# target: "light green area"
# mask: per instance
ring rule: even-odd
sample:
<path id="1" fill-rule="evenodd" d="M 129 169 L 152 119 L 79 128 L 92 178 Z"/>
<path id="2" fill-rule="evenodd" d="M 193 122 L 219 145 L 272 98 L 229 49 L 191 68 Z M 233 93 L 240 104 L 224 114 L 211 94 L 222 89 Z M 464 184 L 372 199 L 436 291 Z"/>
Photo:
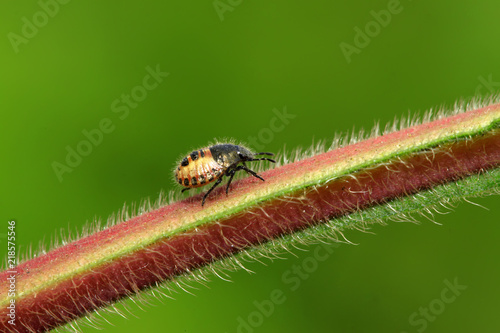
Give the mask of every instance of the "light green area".
<path id="1" fill-rule="evenodd" d="M 355 26 L 362 27 L 374 19 L 370 12 L 387 8 L 387 1 L 355 2 L 320 1 L 313 3 L 281 1 L 243 1 L 221 22 L 211 3 L 132 1 L 97 3 L 70 1 L 15 54 L 6 34 L 21 31 L 23 17 L 32 18 L 40 9 L 38 1 L 5 3 L 1 22 L 0 65 L 1 136 L 0 253 L 3 257 L 7 219 L 16 218 L 19 252 L 26 252 L 30 243 L 35 250 L 42 239 L 46 245 L 62 229 L 80 230 L 85 221 L 107 216 L 127 204 L 177 188 L 171 181 L 171 171 L 179 156 L 218 137 L 231 137 L 248 142 L 271 125 L 274 107 L 296 115 L 266 143 L 260 142 L 263 150 L 276 152 L 282 148 L 308 147 L 313 140 L 332 138 L 334 132 L 349 132 L 353 126 L 370 129 L 376 119 L 384 124 L 409 111 L 421 111 L 475 95 L 500 91 L 498 28 L 499 1 L 466 2 L 444 1 L 402 1 L 403 10 L 347 64 L 338 45 L 342 42 L 353 43 Z M 319 332 L 418 331 L 408 323 L 408 316 L 440 295 L 443 279 L 458 276 L 470 287 L 429 324 L 425 332 L 462 331 L 500 331 L 498 309 L 500 269 L 497 256 L 500 231 L 498 196 L 475 200 L 490 210 L 462 204 L 455 213 L 434 218 L 443 225 L 392 224 L 390 228 L 376 228 L 377 236 L 353 232 L 346 236 L 360 246 L 342 246 L 292 293 L 280 280 L 282 273 L 308 256 L 297 250 L 298 257 L 267 266 L 249 265 L 259 274 L 232 273 L 233 284 L 214 280 L 209 289 L 194 290 L 196 298 L 184 293 L 144 312 L 134 310 L 127 321 L 114 318 L 115 327 L 105 323 L 106 332 L 168 331 L 175 332 L 236 332 L 239 317 L 246 317 L 256 309 L 252 301 L 266 299 L 274 288 L 284 289 L 287 298 L 255 331 Z M 103 118 L 111 119 L 116 128 L 59 182 L 51 166 L 52 161 L 64 162 L 67 145 L 74 149 L 85 137 L 81 131 L 96 129 Z M 123 119 L 111 110 L 111 103 L 142 83 L 147 67 L 157 65 L 171 74 Z"/>

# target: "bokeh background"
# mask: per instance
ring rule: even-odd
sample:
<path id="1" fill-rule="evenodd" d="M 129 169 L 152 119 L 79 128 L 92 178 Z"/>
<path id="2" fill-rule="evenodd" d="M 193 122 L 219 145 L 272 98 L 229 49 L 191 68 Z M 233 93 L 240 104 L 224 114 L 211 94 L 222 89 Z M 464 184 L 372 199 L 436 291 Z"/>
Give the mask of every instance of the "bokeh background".
<path id="1" fill-rule="evenodd" d="M 50 1 L 2 2 L 0 26 L 0 96 L 1 128 L 0 255 L 5 256 L 7 219 L 16 219 L 19 251 L 48 242 L 62 229 L 76 230 L 95 217 L 105 218 L 123 206 L 174 189 L 170 172 L 179 156 L 220 136 L 248 142 L 253 137 L 268 152 L 309 146 L 313 140 L 330 140 L 334 133 L 372 127 L 376 120 L 384 124 L 408 112 L 453 105 L 456 100 L 500 91 L 498 1 L 405 0 L 397 1 L 197 1 L 70 1 L 55 8 Z M 373 227 L 374 234 L 347 231 L 347 238 L 360 245 L 340 245 L 292 291 L 282 275 L 311 256 L 312 252 L 299 251 L 267 266 L 255 263 L 246 265 L 257 274 L 241 271 L 231 274 L 232 284 L 214 277 L 208 288 L 200 286 L 192 295 L 182 292 L 175 295 L 176 300 L 152 300 L 144 312 L 128 301 L 133 313 L 126 320 L 116 315 L 107 317 L 115 326 L 103 324 L 106 332 L 467 332 L 500 332 L 498 242 L 500 234 L 498 197 L 473 200 L 489 210 L 470 204 L 460 204 L 452 214 L 434 216 L 439 225 L 420 217 L 421 225 L 398 223 Z M 58 177 L 53 167 L 54 162 L 64 164 L 69 149 L 76 149 L 86 138 L 83 132 L 97 129 L 105 118 L 112 128 L 75 166 Z M 267 315 L 257 315 L 256 302 L 267 300 L 274 289 L 282 290 L 286 300 Z M 170 73 L 152 90 L 141 89 L 148 67 Z M 442 293 L 453 280 L 468 287 L 450 304 L 440 301 Z M 282 127 L 272 129 L 275 110 L 285 110 L 295 117 Z M 134 93 L 138 102 L 126 108 L 121 96 Z M 433 306 L 427 319 L 417 311 Z M 368 27 L 370 38 L 355 37 Z M 347 57 L 340 47 L 357 49 Z M 238 318 L 254 325 L 243 329 Z M 379 13 L 392 9 L 391 19 Z M 84 328 L 84 333 L 97 332 L 94 328 Z"/>

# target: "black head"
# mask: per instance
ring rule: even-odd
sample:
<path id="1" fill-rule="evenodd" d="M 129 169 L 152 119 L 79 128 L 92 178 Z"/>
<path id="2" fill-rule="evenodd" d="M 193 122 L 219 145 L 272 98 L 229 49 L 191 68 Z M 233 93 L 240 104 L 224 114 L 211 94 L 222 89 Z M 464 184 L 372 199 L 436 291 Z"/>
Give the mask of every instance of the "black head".
<path id="1" fill-rule="evenodd" d="M 249 149 L 245 147 L 240 145 L 226 144 L 219 144 L 211 147 L 210 148 L 212 155 L 216 162 L 227 167 L 241 162 L 263 160 L 267 160 L 275 163 L 275 161 L 271 159 L 267 158 L 255 158 L 255 156 L 260 155 L 267 155 L 272 156 L 275 154 L 264 152 L 258 153 L 254 153 Z"/>
<path id="2" fill-rule="evenodd" d="M 225 168 L 225 172 L 219 177 L 211 188 L 207 191 L 202 200 L 202 206 L 203 206 L 207 197 L 221 182 L 224 175 L 228 176 L 229 178 L 226 189 L 226 195 L 228 195 L 230 185 L 236 172 L 243 170 L 255 177 L 263 181 L 264 179 L 246 166 L 244 162 L 253 161 L 266 160 L 275 163 L 275 160 L 266 157 L 260 158 L 254 158 L 258 155 L 264 155 L 273 156 L 274 154 L 266 152 L 254 153 L 247 148 L 239 145 L 227 144 L 217 144 L 209 148 L 213 159 L 219 164 Z"/>
<path id="3" fill-rule="evenodd" d="M 244 147 L 238 146 L 236 146 L 240 148 L 240 152 L 239 150 L 238 154 L 239 157 L 242 162 L 247 161 L 251 161 L 266 160 L 275 163 L 275 160 L 268 158 L 255 158 L 255 156 L 262 155 L 274 156 L 274 154 L 269 152 L 261 152 L 255 153 Z"/>

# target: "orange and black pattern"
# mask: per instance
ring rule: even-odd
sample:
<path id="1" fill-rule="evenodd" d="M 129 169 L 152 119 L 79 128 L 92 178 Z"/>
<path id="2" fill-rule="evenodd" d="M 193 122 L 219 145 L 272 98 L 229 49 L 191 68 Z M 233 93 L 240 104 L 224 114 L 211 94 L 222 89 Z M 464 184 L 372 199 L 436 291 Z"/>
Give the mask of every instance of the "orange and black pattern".
<path id="1" fill-rule="evenodd" d="M 198 150 L 194 151 L 182 160 L 175 173 L 176 181 L 181 185 L 188 188 L 194 188 L 202 186 L 212 182 L 224 174 L 224 167 L 215 161 L 209 147 Z"/>

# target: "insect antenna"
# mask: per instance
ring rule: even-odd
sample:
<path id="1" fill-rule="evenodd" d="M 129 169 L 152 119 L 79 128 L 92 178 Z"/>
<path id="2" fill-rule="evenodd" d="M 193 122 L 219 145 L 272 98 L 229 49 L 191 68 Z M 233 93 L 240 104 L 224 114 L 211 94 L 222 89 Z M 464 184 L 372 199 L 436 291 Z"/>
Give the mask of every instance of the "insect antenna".
<path id="1" fill-rule="evenodd" d="M 253 154 L 256 155 L 265 155 L 274 156 L 274 154 L 269 152 L 260 152 L 258 153 Z"/>
<path id="2" fill-rule="evenodd" d="M 265 160 L 275 163 L 277 162 L 273 159 L 267 158 L 259 158 L 255 159 L 251 159 L 247 161 L 256 161 Z"/>

